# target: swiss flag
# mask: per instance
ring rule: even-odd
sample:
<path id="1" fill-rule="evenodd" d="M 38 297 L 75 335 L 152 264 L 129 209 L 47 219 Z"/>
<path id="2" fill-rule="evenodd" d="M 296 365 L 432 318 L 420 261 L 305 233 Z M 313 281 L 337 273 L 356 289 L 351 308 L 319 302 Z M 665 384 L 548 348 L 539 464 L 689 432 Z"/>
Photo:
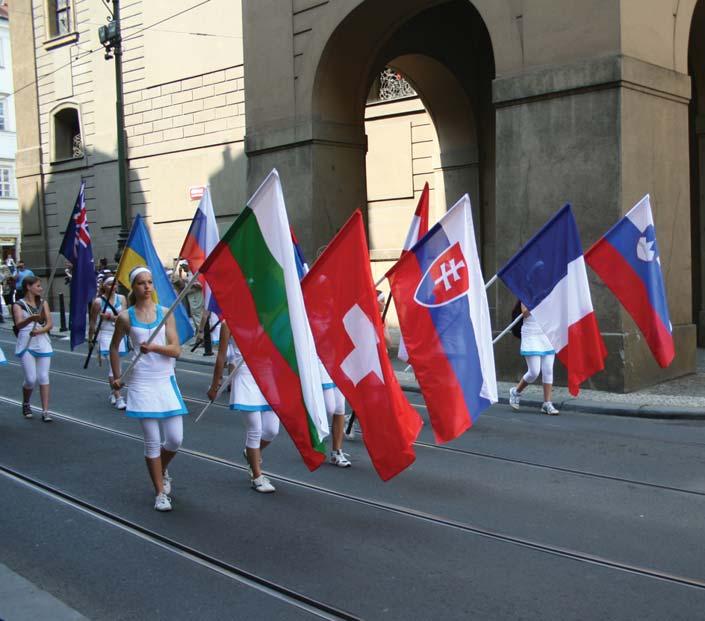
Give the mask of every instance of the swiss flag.
<path id="1" fill-rule="evenodd" d="M 380 477 L 386 482 L 416 460 L 412 445 L 422 427 L 422 420 L 403 395 L 386 352 L 382 322 L 378 308 L 361 212 L 357 210 L 320 256 L 302 282 L 305 305 L 319 356 L 330 376 L 352 406 L 361 425 L 364 441 L 372 462 Z"/>

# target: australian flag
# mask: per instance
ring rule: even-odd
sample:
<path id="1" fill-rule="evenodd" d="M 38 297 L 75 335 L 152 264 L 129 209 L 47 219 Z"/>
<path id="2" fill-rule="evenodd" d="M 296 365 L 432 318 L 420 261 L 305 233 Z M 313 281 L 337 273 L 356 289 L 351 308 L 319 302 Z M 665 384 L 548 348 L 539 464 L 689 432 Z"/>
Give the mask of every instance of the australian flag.
<path id="1" fill-rule="evenodd" d="M 85 341 L 87 313 L 89 305 L 96 296 L 96 279 L 90 234 L 87 224 L 87 216 L 85 202 L 85 181 L 82 181 L 59 252 L 73 265 L 73 275 L 70 287 L 70 344 L 72 350 Z"/>

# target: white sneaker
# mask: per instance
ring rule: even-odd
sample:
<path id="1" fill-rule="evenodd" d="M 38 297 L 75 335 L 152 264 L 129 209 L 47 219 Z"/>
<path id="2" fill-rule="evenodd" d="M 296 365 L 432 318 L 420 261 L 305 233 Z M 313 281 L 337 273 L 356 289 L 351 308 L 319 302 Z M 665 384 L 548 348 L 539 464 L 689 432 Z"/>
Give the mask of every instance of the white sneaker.
<path id="1" fill-rule="evenodd" d="M 116 404 L 117 399 L 113 393 L 111 392 L 109 395 L 109 401 L 110 405 L 115 406 Z"/>
<path id="2" fill-rule="evenodd" d="M 127 406 L 126 407 L 126 402 L 124 398 L 121 396 L 116 399 L 116 400 L 114 404 L 117 409 L 120 410 L 125 410 Z"/>
<path id="3" fill-rule="evenodd" d="M 509 392 L 509 404 L 511 408 L 515 410 L 519 410 L 521 397 L 520 398 L 520 394 L 515 387 L 512 387 Z"/>
<path id="4" fill-rule="evenodd" d="M 333 465 L 344 468 L 352 466 L 348 458 L 350 456 L 342 451 L 343 450 L 331 451 L 329 462 Z"/>
<path id="5" fill-rule="evenodd" d="M 161 512 L 172 511 L 172 506 L 169 497 L 165 493 L 161 493 L 156 496 L 155 500 L 154 509 Z"/>
<path id="6" fill-rule="evenodd" d="M 544 402 L 541 408 L 541 413 L 549 415 L 559 415 L 559 410 L 550 402 Z"/>
<path id="7" fill-rule="evenodd" d="M 169 474 L 167 469 L 163 474 L 163 493 L 167 495 L 171 494 L 172 488 L 172 479 Z"/>
<path id="8" fill-rule="evenodd" d="M 261 493 L 271 493 L 276 491 L 276 489 L 271 483 L 268 478 L 261 474 L 260 476 L 251 480 L 251 483 L 254 490 Z"/>

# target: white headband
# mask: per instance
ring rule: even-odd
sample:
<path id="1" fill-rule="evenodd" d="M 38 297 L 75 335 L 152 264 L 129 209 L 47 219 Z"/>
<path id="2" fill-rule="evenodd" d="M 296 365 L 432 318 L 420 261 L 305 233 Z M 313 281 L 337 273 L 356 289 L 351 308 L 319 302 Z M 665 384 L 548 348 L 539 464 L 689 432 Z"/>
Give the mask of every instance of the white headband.
<path id="1" fill-rule="evenodd" d="M 132 287 L 137 276 L 143 273 L 149 273 L 151 276 L 151 272 L 147 267 L 142 266 L 134 268 L 131 272 L 129 276 L 130 280 L 130 286 Z"/>
<path id="2" fill-rule="evenodd" d="M 107 277 L 109 278 L 104 279 L 103 283 L 107 285 L 108 284 L 112 283 L 115 279 L 113 276 Z"/>

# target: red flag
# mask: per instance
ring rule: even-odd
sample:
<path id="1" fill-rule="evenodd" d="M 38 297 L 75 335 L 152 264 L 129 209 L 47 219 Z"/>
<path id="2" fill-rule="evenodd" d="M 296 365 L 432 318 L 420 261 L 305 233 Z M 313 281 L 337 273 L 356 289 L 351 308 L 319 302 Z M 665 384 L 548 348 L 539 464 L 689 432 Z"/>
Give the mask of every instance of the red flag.
<path id="1" fill-rule="evenodd" d="M 375 289 L 372 277 L 366 239 L 361 214 L 358 209 L 352 216 L 315 263 L 302 282 L 305 304 L 318 353 L 328 373 L 352 406 L 360 423 L 365 444 L 375 469 L 383 480 L 388 480 L 414 462 L 415 455 L 412 445 L 422 426 L 421 418 L 404 397 L 387 354 Z"/>

